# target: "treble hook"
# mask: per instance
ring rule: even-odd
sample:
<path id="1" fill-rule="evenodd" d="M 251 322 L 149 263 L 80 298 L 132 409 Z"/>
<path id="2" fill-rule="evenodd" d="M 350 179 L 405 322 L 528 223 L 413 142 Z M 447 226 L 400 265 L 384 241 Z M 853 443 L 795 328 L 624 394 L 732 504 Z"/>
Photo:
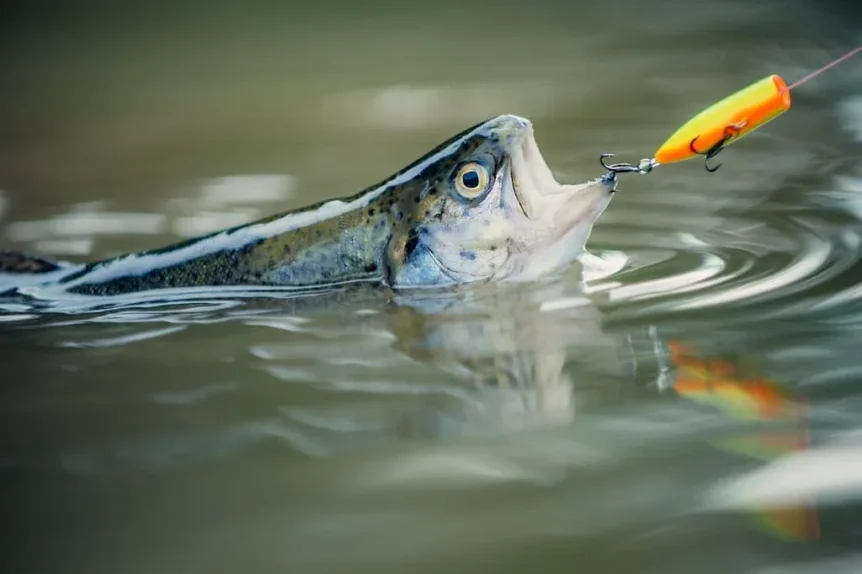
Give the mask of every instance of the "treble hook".
<path id="1" fill-rule="evenodd" d="M 631 172 L 639 172 L 640 170 L 638 167 L 628 163 L 618 163 L 609 165 L 604 162 L 606 158 L 614 157 L 617 154 L 609 153 L 603 153 L 600 157 L 600 162 L 603 167 L 609 171 L 614 173 Z"/>
<path id="2" fill-rule="evenodd" d="M 718 155 L 724 148 L 726 143 L 738 134 L 740 129 L 746 125 L 746 120 L 737 124 L 726 126 L 724 132 L 724 136 L 710 148 L 704 152 L 700 152 L 695 149 L 694 145 L 699 136 L 696 136 L 690 143 L 689 148 L 693 154 L 705 156 L 704 161 L 704 167 L 708 172 L 713 173 L 719 169 L 722 164 L 717 165 L 711 169 L 707 162 Z"/>
<path id="3" fill-rule="evenodd" d="M 728 136 L 725 136 L 710 148 L 704 152 L 697 151 L 694 146 L 699 136 L 696 136 L 690 143 L 689 147 L 693 154 L 706 156 L 704 158 L 704 167 L 708 172 L 713 173 L 719 169 L 722 164 L 719 164 L 712 168 L 708 165 L 708 161 L 718 155 L 724 148 L 724 143 L 730 139 Z"/>
<path id="4" fill-rule="evenodd" d="M 614 157 L 617 154 L 609 153 L 603 153 L 600 157 L 600 162 L 602 166 L 610 172 L 613 173 L 635 172 L 644 174 L 649 173 L 656 164 L 654 160 L 646 159 L 641 160 L 637 166 L 629 163 L 617 163 L 608 165 L 604 162 L 606 158 Z"/>

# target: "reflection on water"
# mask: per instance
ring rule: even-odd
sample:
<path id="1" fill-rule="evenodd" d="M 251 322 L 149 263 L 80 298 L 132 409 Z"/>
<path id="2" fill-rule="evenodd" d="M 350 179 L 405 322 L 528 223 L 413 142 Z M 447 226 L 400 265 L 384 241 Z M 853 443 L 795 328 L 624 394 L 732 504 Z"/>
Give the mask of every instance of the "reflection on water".
<path id="1" fill-rule="evenodd" d="M 750 431 L 721 438 L 713 442 L 721 449 L 767 460 L 779 459 L 810 447 L 809 408 L 805 396 L 796 396 L 781 385 L 757 377 L 744 379 L 734 363 L 700 357 L 676 341 L 670 345 L 677 374 L 673 387 L 681 396 L 723 408 L 728 414 L 739 418 L 770 423 L 766 428 L 755 432 Z M 819 536 L 819 524 L 813 498 L 798 499 L 780 504 L 754 495 L 743 507 L 753 508 L 764 523 L 783 535 L 794 538 L 815 539 Z M 737 493 L 720 495 L 725 505 L 728 499 L 740 499 L 739 493 L 748 489 L 736 487 Z"/>
<path id="2" fill-rule="evenodd" d="M 4 230 L 9 241 L 25 245 L 32 251 L 59 256 L 88 256 L 93 252 L 94 242 L 99 236 L 163 235 L 170 231 L 178 237 L 194 237 L 253 221 L 267 215 L 260 208 L 264 205 L 277 204 L 291 198 L 292 178 L 286 175 L 225 176 L 202 184 L 193 198 L 180 197 L 166 201 L 158 213 L 125 213 L 107 210 L 104 202 L 90 202 L 73 205 L 67 213 L 61 213 L 42 220 L 11 222 Z"/>
<path id="3" fill-rule="evenodd" d="M 233 289 L 125 296 L 107 300 L 33 292 L 34 297 L 3 301 L 0 313 L 0 462 L 8 570 L 88 572 L 390 571 L 541 572 L 846 572 L 858 567 L 860 325 L 859 269 L 862 115 L 859 62 L 850 62 L 795 92 L 792 111 L 722 154 L 723 170 L 710 176 L 697 161 L 628 177 L 589 241 L 594 257 L 584 268 L 532 285 L 479 287 L 419 297 L 356 289 L 310 293 Z M 113 6 L 83 18 L 60 8 L 40 21 L 24 6 L 0 20 L 4 85 L 0 123 L 0 244 L 77 262 L 157 246 L 360 189 L 397 169 L 455 131 L 496 113 L 515 112 L 535 120 L 537 141 L 560 179 L 574 182 L 599 175 L 598 154 L 608 151 L 639 160 L 700 108 L 770 72 L 791 81 L 859 43 L 856 8 L 840 2 L 655 2 L 649 10 L 624 0 L 590 6 L 567 3 L 446 3 L 410 7 L 381 0 L 370 3 L 233 11 L 217 3 L 195 12 L 194 23 L 151 3 L 152 21 Z"/>

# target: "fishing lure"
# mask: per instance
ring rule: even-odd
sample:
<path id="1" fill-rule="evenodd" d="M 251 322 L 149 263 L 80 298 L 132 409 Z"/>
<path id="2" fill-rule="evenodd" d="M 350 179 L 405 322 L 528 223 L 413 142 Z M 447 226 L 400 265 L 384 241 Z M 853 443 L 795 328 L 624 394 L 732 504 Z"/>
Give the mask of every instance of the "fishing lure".
<path id="1" fill-rule="evenodd" d="M 600 162 L 611 173 L 637 172 L 645 175 L 659 165 L 679 162 L 703 155 L 705 169 L 709 172 L 715 172 L 721 164 L 711 167 L 708 162 L 720 153 L 724 148 L 787 111 L 791 105 L 790 91 L 796 87 L 861 51 L 862 45 L 788 86 L 779 75 L 774 74 L 757 81 L 705 109 L 682 126 L 661 145 L 652 157 L 643 159 L 636 165 L 626 163 L 608 164 L 604 160 L 615 155 L 607 153 L 601 155 Z"/>

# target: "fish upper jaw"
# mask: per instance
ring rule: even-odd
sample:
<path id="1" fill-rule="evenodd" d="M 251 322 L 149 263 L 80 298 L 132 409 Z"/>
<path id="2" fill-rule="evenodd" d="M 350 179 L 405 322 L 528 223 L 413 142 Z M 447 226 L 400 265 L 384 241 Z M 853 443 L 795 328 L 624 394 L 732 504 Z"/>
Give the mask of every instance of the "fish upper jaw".
<path id="1" fill-rule="evenodd" d="M 539 232 L 558 237 L 566 233 L 574 226 L 585 223 L 591 224 L 603 213 L 617 188 L 617 179 L 613 174 L 580 184 L 559 184 L 537 146 L 533 133 L 532 126 L 528 126 L 520 142 L 512 146 L 511 154 L 511 175 L 512 193 L 526 220 L 524 225 L 534 228 L 534 233 Z"/>
<path id="2" fill-rule="evenodd" d="M 514 233 L 509 245 L 512 266 L 510 279 L 532 279 L 571 263 L 581 255 L 595 223 L 608 206 L 617 188 L 617 177 L 606 176 L 584 183 L 571 185 L 558 183 L 537 146 L 531 127 L 526 130 L 519 144 L 511 149 L 511 188 L 513 212 Z"/>

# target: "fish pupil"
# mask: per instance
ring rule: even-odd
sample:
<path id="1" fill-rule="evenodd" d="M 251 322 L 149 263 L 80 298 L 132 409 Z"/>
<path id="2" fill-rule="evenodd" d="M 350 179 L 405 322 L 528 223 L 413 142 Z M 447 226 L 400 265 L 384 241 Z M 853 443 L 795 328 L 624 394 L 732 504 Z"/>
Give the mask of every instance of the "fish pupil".
<path id="1" fill-rule="evenodd" d="M 475 171 L 468 171 L 462 175 L 462 182 L 464 186 L 471 189 L 474 189 L 479 186 L 480 180 L 479 174 Z"/>

